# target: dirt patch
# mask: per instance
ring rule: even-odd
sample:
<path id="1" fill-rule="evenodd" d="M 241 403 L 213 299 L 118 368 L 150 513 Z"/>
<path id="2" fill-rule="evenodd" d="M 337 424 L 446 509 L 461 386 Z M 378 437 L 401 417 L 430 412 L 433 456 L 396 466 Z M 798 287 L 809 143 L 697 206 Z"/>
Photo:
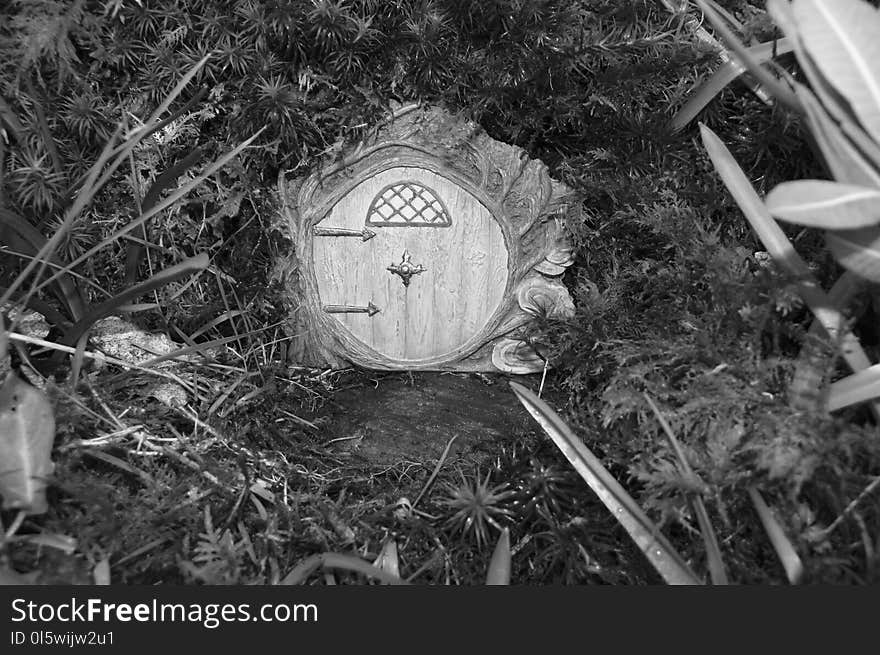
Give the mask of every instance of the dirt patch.
<path id="1" fill-rule="evenodd" d="M 333 446 L 374 465 L 390 465 L 405 460 L 421 463 L 435 463 L 451 438 L 458 435 L 450 454 L 478 463 L 493 451 L 497 452 L 499 443 L 533 431 L 536 425 L 511 391 L 506 376 L 479 376 L 471 374 L 418 373 L 410 375 L 396 375 L 378 379 L 373 386 L 362 386 L 337 393 L 333 398 L 333 407 L 339 411 L 328 417 L 326 433 L 334 436 Z M 518 376 L 518 381 L 530 383 L 526 378 Z"/>

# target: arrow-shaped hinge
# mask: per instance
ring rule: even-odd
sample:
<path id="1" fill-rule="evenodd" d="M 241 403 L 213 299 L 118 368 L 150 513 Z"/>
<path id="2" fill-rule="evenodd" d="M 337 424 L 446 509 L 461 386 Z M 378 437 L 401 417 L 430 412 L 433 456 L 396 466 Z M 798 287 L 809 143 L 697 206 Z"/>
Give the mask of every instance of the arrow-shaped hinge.
<path id="1" fill-rule="evenodd" d="M 313 234 L 316 236 L 328 237 L 332 236 L 343 237 L 358 237 L 364 242 L 369 240 L 376 236 L 376 232 L 365 228 L 361 230 L 342 228 L 313 226 Z"/>
<path id="2" fill-rule="evenodd" d="M 339 313 L 366 313 L 371 317 L 382 311 L 371 302 L 366 306 L 340 305 L 323 305 L 323 312 L 334 314 Z"/>

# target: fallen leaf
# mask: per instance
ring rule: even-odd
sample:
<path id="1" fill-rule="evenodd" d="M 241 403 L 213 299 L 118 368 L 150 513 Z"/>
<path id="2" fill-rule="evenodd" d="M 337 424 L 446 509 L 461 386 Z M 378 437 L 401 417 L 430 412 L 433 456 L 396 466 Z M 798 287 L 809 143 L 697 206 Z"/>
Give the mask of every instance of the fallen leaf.
<path id="1" fill-rule="evenodd" d="M 0 494 L 3 498 L 3 509 L 19 509 L 31 514 L 41 514 L 47 510 L 45 491 L 48 479 L 54 469 L 50 456 L 55 434 L 55 423 L 53 409 L 45 394 L 22 379 L 14 371 L 9 373 L 0 388 Z"/>

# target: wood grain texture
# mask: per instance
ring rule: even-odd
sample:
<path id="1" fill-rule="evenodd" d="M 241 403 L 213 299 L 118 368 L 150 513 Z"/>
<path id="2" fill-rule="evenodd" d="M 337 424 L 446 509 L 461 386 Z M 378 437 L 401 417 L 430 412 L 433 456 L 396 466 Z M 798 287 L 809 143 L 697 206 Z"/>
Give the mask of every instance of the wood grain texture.
<path id="1" fill-rule="evenodd" d="M 413 181 L 433 191 L 445 203 L 451 222 L 450 227 L 370 226 L 377 236 L 367 241 L 343 237 L 319 237 L 313 239 L 313 261 L 319 296 L 325 304 L 365 305 L 371 301 L 381 312 L 371 317 L 364 314 L 337 314 L 334 318 L 367 346 L 392 359 L 414 364 L 446 355 L 465 343 L 483 328 L 502 302 L 507 276 L 507 253 L 500 227 L 488 211 L 466 190 L 439 175 L 421 168 L 394 167 L 363 181 L 337 203 L 317 225 L 357 231 L 363 227 L 374 198 L 386 187 L 401 180 Z M 400 262 L 407 252 L 413 264 L 422 264 L 427 270 L 412 277 L 409 286 L 405 286 L 401 278 L 386 269 Z"/>
<path id="2" fill-rule="evenodd" d="M 571 300 L 559 277 L 571 262 L 571 250 L 564 236 L 564 222 L 580 210 L 572 191 L 550 178 L 543 163 L 528 159 L 520 149 L 494 141 L 474 126 L 435 109 L 409 111 L 378 127 L 373 135 L 349 151 L 348 155 L 305 178 L 279 179 L 282 207 L 295 249 L 278 264 L 279 276 L 286 281 L 291 300 L 291 325 L 295 335 L 291 358 L 303 364 L 341 366 L 351 363 L 378 369 L 501 370 L 520 373 L 542 369 L 543 361 L 521 340 L 522 329 L 537 313 L 562 319 L 574 312 Z M 366 219 L 378 193 L 401 182 L 429 190 L 440 199 L 452 222 L 449 227 L 376 226 Z M 401 263 L 406 251 L 413 265 L 421 264 L 427 270 L 412 276 L 408 287 L 387 266 Z M 378 313 L 325 313 L 323 305 L 365 307 L 370 303 L 382 310 Z M 340 229 L 354 236 L 315 236 L 316 226 L 321 233 Z M 377 235 L 365 241 L 357 236 L 366 227 Z"/>

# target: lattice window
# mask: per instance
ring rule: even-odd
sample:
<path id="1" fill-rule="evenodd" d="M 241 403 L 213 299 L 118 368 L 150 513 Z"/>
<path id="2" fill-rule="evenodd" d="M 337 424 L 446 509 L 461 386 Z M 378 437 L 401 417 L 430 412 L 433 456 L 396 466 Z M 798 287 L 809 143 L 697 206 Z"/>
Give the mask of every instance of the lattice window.
<path id="1" fill-rule="evenodd" d="M 439 198 L 436 192 L 416 182 L 408 181 L 393 184 L 386 187 L 376 195 L 367 213 L 367 224 L 378 226 L 446 227 L 451 226 L 451 218 L 444 204 Z"/>

